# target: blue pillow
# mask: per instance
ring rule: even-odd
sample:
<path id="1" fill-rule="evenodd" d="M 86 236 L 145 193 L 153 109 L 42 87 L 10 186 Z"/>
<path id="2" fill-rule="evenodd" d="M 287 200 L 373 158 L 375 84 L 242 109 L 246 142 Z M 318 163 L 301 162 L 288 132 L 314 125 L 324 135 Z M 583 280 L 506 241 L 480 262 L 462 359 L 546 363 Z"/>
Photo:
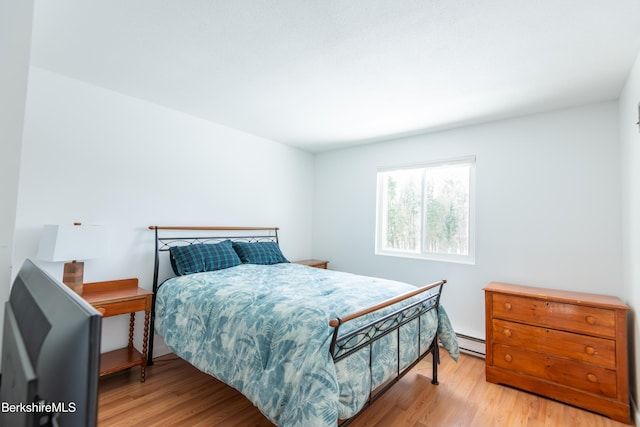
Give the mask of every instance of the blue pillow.
<path id="1" fill-rule="evenodd" d="M 176 275 L 184 275 L 208 271 L 213 271 L 233 267 L 242 263 L 240 259 L 234 250 L 232 242 L 228 239 L 219 243 L 213 244 L 195 244 L 171 247 L 170 252 L 171 264 Z"/>
<path id="2" fill-rule="evenodd" d="M 242 242 L 233 242 L 233 248 L 243 263 L 267 265 L 279 263 L 287 263 L 289 262 L 283 255 L 277 242 L 256 242 L 252 243 Z"/>

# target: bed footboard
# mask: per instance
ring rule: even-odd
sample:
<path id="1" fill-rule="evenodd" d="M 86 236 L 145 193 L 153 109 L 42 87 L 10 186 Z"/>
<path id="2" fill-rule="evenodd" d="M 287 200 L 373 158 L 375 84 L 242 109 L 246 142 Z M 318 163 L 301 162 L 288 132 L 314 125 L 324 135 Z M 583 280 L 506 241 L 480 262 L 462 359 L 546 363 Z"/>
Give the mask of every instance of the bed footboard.
<path id="1" fill-rule="evenodd" d="M 446 280 L 441 280 L 404 294 L 369 308 L 348 315 L 341 318 L 332 319 L 329 324 L 334 328 L 330 349 L 330 353 L 335 363 L 366 347 L 370 347 L 370 354 L 372 354 L 371 346 L 377 341 L 390 334 L 397 334 L 398 349 L 397 354 L 397 370 L 394 376 L 374 390 L 371 384 L 368 400 L 360 412 L 353 417 L 339 422 L 340 426 L 347 425 L 398 381 L 421 360 L 431 352 L 433 358 L 432 371 L 432 384 L 438 384 L 438 376 L 437 367 L 440 361 L 437 331 L 432 341 L 425 351 L 421 351 L 420 338 L 422 334 L 420 317 L 429 312 L 438 308 L 441 293 Z M 417 358 L 406 366 L 401 367 L 400 328 L 404 325 L 418 318 L 418 330 L 417 337 L 419 350 Z M 348 322 L 410 298 L 418 296 L 417 300 L 406 306 L 357 328 L 341 336 L 340 332 L 341 326 Z M 369 364 L 370 377 L 373 377 L 372 370 L 372 362 L 370 357 Z"/>

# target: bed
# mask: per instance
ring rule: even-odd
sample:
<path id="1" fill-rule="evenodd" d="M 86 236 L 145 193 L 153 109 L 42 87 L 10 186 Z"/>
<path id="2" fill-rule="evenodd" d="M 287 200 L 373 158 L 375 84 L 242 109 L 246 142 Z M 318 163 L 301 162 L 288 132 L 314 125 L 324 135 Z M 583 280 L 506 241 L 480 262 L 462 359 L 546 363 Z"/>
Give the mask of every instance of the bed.
<path id="1" fill-rule="evenodd" d="M 432 383 L 438 384 L 439 341 L 456 361 L 458 348 L 454 332 L 444 309 L 439 302 L 445 281 L 441 280 L 420 288 L 399 282 L 310 267 L 289 262 L 278 248 L 278 228 L 230 227 L 170 227 L 150 226 L 155 232 L 154 295 L 151 323 L 171 351 L 201 370 L 237 389 L 253 402 L 268 419 L 280 426 L 327 426 L 346 425 L 428 354 L 433 356 Z M 161 258 L 168 259 L 176 276 L 159 283 Z M 153 340 L 151 336 L 148 364 L 152 364 Z"/>

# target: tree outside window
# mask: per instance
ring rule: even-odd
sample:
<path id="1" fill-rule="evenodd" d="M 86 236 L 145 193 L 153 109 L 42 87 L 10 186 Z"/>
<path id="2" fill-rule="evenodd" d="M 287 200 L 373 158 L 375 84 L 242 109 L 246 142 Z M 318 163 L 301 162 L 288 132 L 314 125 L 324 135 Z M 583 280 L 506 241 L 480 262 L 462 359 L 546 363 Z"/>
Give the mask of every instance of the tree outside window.
<path id="1" fill-rule="evenodd" d="M 425 164 L 415 166 L 382 170 L 378 171 L 378 203 L 376 253 L 385 255 L 405 256 L 474 263 L 473 242 L 473 194 L 475 170 L 475 157 L 468 157 L 441 162 Z"/>

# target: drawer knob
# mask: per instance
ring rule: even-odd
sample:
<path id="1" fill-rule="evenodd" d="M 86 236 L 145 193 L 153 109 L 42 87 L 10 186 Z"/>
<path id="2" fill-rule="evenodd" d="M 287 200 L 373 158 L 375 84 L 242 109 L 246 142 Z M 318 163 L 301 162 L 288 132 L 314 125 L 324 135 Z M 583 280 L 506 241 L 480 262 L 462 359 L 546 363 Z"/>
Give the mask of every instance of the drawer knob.
<path id="1" fill-rule="evenodd" d="M 506 329 L 506 327 L 503 332 L 506 337 L 511 337 L 512 335 L 512 331 L 510 329 Z"/>
<path id="2" fill-rule="evenodd" d="M 588 324 L 593 325 L 596 323 L 596 319 L 592 316 L 587 316 L 585 319 Z"/>
<path id="3" fill-rule="evenodd" d="M 104 316 L 106 312 L 106 309 L 102 307 L 98 307 L 97 310 L 100 314 Z"/>
<path id="4" fill-rule="evenodd" d="M 511 303 L 507 302 L 503 304 L 505 305 L 504 306 L 506 310 L 511 310 L 512 306 Z"/>
<path id="5" fill-rule="evenodd" d="M 596 383 L 598 381 L 597 376 L 591 373 L 590 372 L 587 376 L 588 381 L 593 382 L 591 383 Z"/>
<path id="6" fill-rule="evenodd" d="M 506 361 L 510 363 L 512 360 L 512 356 L 509 354 L 505 354 L 504 358 L 505 360 Z"/>
<path id="7" fill-rule="evenodd" d="M 597 352 L 596 351 L 593 347 L 589 346 L 586 346 L 585 349 L 585 353 L 589 355 L 593 355 Z"/>

